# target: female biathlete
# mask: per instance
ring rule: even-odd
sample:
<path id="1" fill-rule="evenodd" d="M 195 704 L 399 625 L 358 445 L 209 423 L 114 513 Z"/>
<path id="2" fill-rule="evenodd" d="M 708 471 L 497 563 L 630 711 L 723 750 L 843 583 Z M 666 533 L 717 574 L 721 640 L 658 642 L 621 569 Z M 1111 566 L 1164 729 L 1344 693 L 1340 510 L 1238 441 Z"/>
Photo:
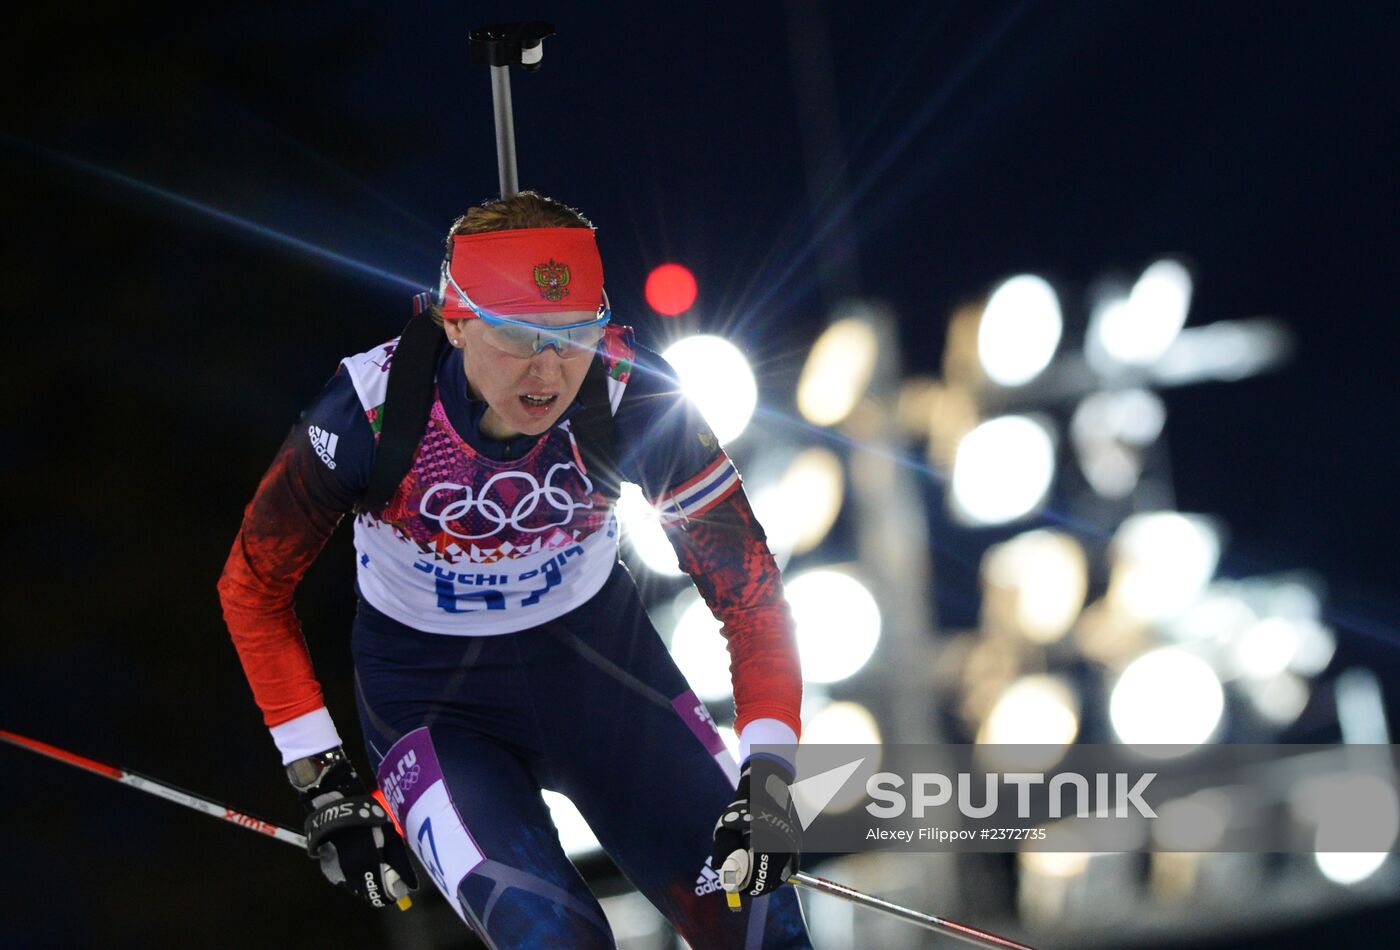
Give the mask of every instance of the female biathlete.
<path id="1" fill-rule="evenodd" d="M 225 618 L 260 709 L 306 810 L 309 847 L 328 878 L 378 906 L 389 906 L 417 882 L 404 841 L 460 916 L 492 947 L 609 947 L 615 944 L 600 907 L 562 850 L 540 790 L 555 789 L 574 801 L 613 860 L 695 948 L 809 947 L 798 903 L 783 881 L 796 869 L 800 847 L 793 815 L 748 814 L 752 747 L 797 743 L 801 672 L 779 573 L 732 463 L 660 357 L 635 343 L 630 328 L 611 325 L 593 226 L 569 207 L 528 191 L 474 208 L 453 225 L 434 314 L 445 334 L 424 429 L 410 468 L 382 507 L 359 505 L 371 480 L 397 340 L 347 358 L 284 442 L 248 507 L 219 584 Z M 741 753 L 737 766 L 654 630 L 618 553 L 618 525 L 596 461 L 590 471 L 578 396 L 593 364 L 611 416 L 615 475 L 639 485 L 660 511 L 679 560 L 722 625 L 730 653 Z M 354 509 L 358 602 L 352 638 L 357 703 L 367 751 L 403 839 L 355 773 L 323 699 L 293 607 L 293 591 L 341 518 Z M 791 831 L 784 848 L 753 851 L 748 832 L 755 818 Z M 727 857 L 738 870 L 741 901 L 727 900 L 715 874 Z"/>

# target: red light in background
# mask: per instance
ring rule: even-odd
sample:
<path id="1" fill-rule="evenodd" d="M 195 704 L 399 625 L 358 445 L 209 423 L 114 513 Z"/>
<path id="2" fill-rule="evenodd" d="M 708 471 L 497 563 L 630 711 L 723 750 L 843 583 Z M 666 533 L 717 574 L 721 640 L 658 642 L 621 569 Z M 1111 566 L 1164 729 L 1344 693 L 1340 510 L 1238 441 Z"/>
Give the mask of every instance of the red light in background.
<path id="1" fill-rule="evenodd" d="M 665 316 L 676 316 L 690 309 L 697 297 L 697 284 L 691 271 L 679 264 L 667 263 L 654 268 L 645 282 L 645 296 L 648 303 L 654 310 Z"/>

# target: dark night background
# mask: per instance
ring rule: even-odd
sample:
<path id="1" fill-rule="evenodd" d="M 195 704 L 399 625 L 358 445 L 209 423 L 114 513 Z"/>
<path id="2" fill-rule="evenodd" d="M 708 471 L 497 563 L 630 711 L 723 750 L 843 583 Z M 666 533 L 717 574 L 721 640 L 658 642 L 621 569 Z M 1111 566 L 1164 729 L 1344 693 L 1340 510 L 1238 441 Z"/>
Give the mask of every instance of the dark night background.
<path id="1" fill-rule="evenodd" d="M 1295 360 L 1266 377 L 1168 391 L 1168 433 L 1178 508 L 1219 515 L 1230 527 L 1226 574 L 1309 568 L 1321 575 L 1343 654 L 1397 680 L 1395 380 L 1400 140 L 1395 63 L 1400 17 L 1390 3 L 1041 3 L 657 5 L 343 4 L 148 6 L 54 2 L 11 8 L 0 57 L 0 242 L 7 331 L 3 374 L 5 538 L 0 656 L 0 726 L 167 779 L 288 824 L 300 817 L 222 626 L 214 586 L 246 501 L 278 442 L 339 361 L 398 332 L 412 287 L 434 280 L 444 232 L 457 213 L 497 192 L 488 76 L 465 57 L 469 26 L 540 15 L 557 23 L 540 74 L 513 79 L 521 182 L 576 205 L 597 222 L 616 314 L 655 344 L 665 328 L 644 310 L 641 282 L 652 265 L 676 259 L 696 270 L 701 295 L 690 325 L 729 332 L 754 359 L 766 401 L 787 408 L 800 355 L 823 326 L 831 293 L 853 290 L 888 301 L 899 316 L 908 369 L 936 373 L 949 310 L 1009 273 L 1031 270 L 1056 280 L 1071 311 L 1102 273 L 1134 273 L 1165 252 L 1191 262 L 1197 286 L 1189 324 L 1275 314 L 1296 334 Z M 0 946 L 371 946 L 380 925 L 285 847 L 10 748 L 0 748 Z M 347 744 L 355 727 L 347 681 L 351 570 L 346 531 L 312 571 L 298 599 L 308 638 Z M 834 97 L 816 99 L 846 159 L 844 175 L 809 187 L 809 171 L 836 167 L 840 158 L 805 140 L 789 37 L 822 37 L 832 42 L 795 75 L 824 77 Z M 1397 922 L 1393 909 L 1247 945 L 1360 945 Z M 968 533 L 944 540 L 952 551 L 982 545 Z M 338 263 L 270 231 L 362 264 Z"/>

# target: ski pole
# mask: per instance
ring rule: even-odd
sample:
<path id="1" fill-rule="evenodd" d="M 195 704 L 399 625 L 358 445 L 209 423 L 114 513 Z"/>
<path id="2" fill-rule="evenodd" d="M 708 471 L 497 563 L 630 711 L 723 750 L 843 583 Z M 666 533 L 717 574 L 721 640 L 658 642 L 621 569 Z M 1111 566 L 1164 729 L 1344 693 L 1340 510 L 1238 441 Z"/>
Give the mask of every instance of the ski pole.
<path id="1" fill-rule="evenodd" d="M 847 886 L 799 871 L 788 879 L 788 883 L 842 898 L 855 904 L 888 914 L 902 920 L 982 947 L 1001 948 L 1005 950 L 1034 950 L 1029 946 L 969 925 L 941 917 L 922 913 L 863 893 Z"/>
<path id="2" fill-rule="evenodd" d="M 518 185 L 509 66 L 518 64 L 527 72 L 537 71 L 542 58 L 542 40 L 554 33 L 553 25 L 542 21 L 496 23 L 469 32 L 470 63 L 490 65 L 499 178 L 502 199 L 518 193 Z"/>
<path id="3" fill-rule="evenodd" d="M 304 835 L 248 814 L 240 812 L 225 805 L 133 771 L 102 763 L 43 742 L 0 729 L 0 740 L 55 760 L 119 782 L 145 792 L 297 847 L 305 851 L 307 842 Z M 407 910 L 411 905 L 411 899 L 405 895 L 396 901 L 401 910 Z M 390 814 L 381 792 L 376 791 L 375 795 Z"/>
<path id="4" fill-rule="evenodd" d="M 135 772 L 106 764 L 12 732 L 0 730 L 0 740 L 60 762 L 74 766 L 270 837 L 305 850 L 306 837 L 291 830 Z M 963 923 L 913 910 L 863 893 L 853 888 L 799 871 L 788 883 L 842 898 L 858 905 L 888 914 L 910 923 L 981 946 L 1009 950 L 1034 950 L 1028 946 Z M 406 911 L 411 903 L 406 895 L 397 902 Z M 382 793 L 376 793 L 383 805 Z"/>

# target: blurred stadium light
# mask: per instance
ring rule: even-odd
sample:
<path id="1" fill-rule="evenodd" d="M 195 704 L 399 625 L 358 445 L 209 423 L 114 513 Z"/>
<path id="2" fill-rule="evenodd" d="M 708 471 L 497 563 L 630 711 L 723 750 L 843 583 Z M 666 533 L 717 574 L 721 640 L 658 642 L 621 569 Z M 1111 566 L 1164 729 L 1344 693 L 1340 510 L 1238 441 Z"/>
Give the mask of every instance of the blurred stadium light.
<path id="1" fill-rule="evenodd" d="M 1148 390 L 1133 388 L 1122 390 L 1095 392 L 1085 397 L 1076 409 L 1070 423 L 1070 435 L 1081 470 L 1092 488 L 1105 498 L 1120 499 L 1129 496 L 1137 486 L 1145 464 L 1147 451 L 1159 438 L 1165 423 L 1165 408 L 1160 397 Z"/>
<path id="2" fill-rule="evenodd" d="M 1058 299 L 1052 287 L 1042 279 L 1033 275 L 1020 275 L 1006 280 L 992 292 L 980 316 L 977 338 L 977 352 L 982 369 L 988 380 L 1000 386 L 1013 387 L 1028 384 L 1048 366 L 1059 344 L 1063 328 L 1063 322 Z"/>
<path id="3" fill-rule="evenodd" d="M 1058 763 L 1079 732 L 1079 698 L 1069 683 L 1061 677 L 1043 674 L 1035 674 L 1013 681 L 999 697 L 977 734 L 976 743 L 990 747 L 979 751 L 979 757 L 991 767 L 1002 767 L 1013 771 L 1048 770 Z M 995 747 L 1004 745 L 1033 745 L 1041 747 L 1033 756 L 1022 749 L 1001 763 Z"/>
<path id="4" fill-rule="evenodd" d="M 807 420 L 818 425 L 835 426 L 847 418 L 865 393 L 874 371 L 879 351 L 878 335 L 867 319 L 860 316 L 849 316 L 832 323 L 815 342 L 805 363 L 799 380 L 796 399 L 798 409 Z"/>
<path id="5" fill-rule="evenodd" d="M 804 722 L 801 742 L 805 745 L 857 745 L 870 747 L 862 750 L 866 766 L 872 769 L 879 769 L 883 754 L 881 747 L 883 740 L 878 722 L 870 710 L 860 703 L 851 701 L 829 702 Z M 849 810 L 864 802 L 864 787 L 859 783 L 850 783 L 824 804 L 817 802 L 815 809 L 833 814 Z"/>
<path id="6" fill-rule="evenodd" d="M 1213 575 L 1220 556 L 1219 531 L 1208 518 L 1163 511 L 1133 515 L 1122 522 L 1114 536 L 1111 547 L 1112 572 L 1108 597 L 1111 606 L 1130 616 L 1150 621 L 1164 620 L 1188 608 L 1198 599 Z"/>
<path id="7" fill-rule="evenodd" d="M 820 683 L 834 683 L 851 677 L 866 665 L 879 642 L 881 629 L 881 612 L 874 597 L 862 583 L 846 572 L 830 569 L 816 569 L 797 574 L 786 583 L 786 592 L 795 622 L 804 680 Z"/>
<path id="8" fill-rule="evenodd" d="M 1400 834 L 1400 802 L 1397 798 L 1394 774 L 1383 776 L 1364 771 L 1311 777 L 1290 803 L 1296 817 L 1316 828 L 1316 866 L 1328 880 L 1341 885 L 1356 885 L 1367 879 L 1382 867 Z M 1333 851 L 1341 835 L 1360 823 L 1375 844 L 1375 852 Z"/>
<path id="9" fill-rule="evenodd" d="M 1037 643 L 1049 643 L 1061 639 L 1082 611 L 1088 586 L 1088 563 L 1082 547 L 1072 536 L 1039 528 L 987 549 L 983 557 L 981 575 L 983 585 L 982 628 L 1006 629 Z"/>
<path id="10" fill-rule="evenodd" d="M 965 523 L 972 525 L 995 525 L 1017 520 L 1033 513 L 1044 500 L 1053 480 L 1055 468 L 1055 446 L 1050 430 L 1043 422 L 1029 416 L 1007 415 L 983 422 L 964 437 L 958 446 L 953 468 L 951 497 L 955 514 Z"/>
<path id="11" fill-rule="evenodd" d="M 1244 682 L 1238 687 L 1256 714 L 1275 731 L 1279 731 L 1296 721 L 1305 709 L 1311 695 L 1310 687 L 1304 678 L 1292 673 L 1282 673 L 1267 680 Z"/>
<path id="12" fill-rule="evenodd" d="M 1336 716 L 1344 742 L 1350 744 L 1390 744 L 1391 738 L 1379 681 L 1374 671 L 1361 667 L 1352 667 L 1339 674 L 1334 683 Z"/>
<path id="13" fill-rule="evenodd" d="M 631 483 L 623 483 L 615 511 L 621 526 L 623 538 L 647 568 L 660 575 L 678 577 L 682 574 L 675 551 L 666 537 L 657 510 L 645 500 L 640 487 Z"/>
<path id="14" fill-rule="evenodd" d="M 662 355 L 676 370 L 684 392 L 698 407 L 719 441 L 726 444 L 738 438 L 748 425 L 757 403 L 757 385 L 749 362 L 732 342 L 717 336 L 702 334 L 684 338 L 668 346 Z"/>
<path id="15" fill-rule="evenodd" d="M 681 315 L 692 307 L 697 297 L 697 284 L 694 276 L 688 268 L 676 263 L 665 263 L 656 267 L 649 273 L 644 286 L 644 295 L 648 305 L 659 314 L 670 317 Z"/>
<path id="16" fill-rule="evenodd" d="M 834 452 L 821 446 L 814 446 L 803 450 L 793 457 L 779 481 L 761 486 L 753 491 L 751 500 L 756 513 L 768 536 L 770 547 L 782 566 L 791 555 L 806 553 L 818 545 L 834 525 L 842 506 L 845 478 L 841 462 Z"/>
<path id="17" fill-rule="evenodd" d="M 1102 375 L 1113 376 L 1126 367 L 1141 367 L 1154 363 L 1168 350 L 1185 325 L 1193 290 L 1191 276 L 1179 262 L 1163 260 L 1150 265 L 1141 275 L 1126 296 L 1109 296 L 1101 301 L 1091 317 L 1086 354 L 1091 363 Z"/>
<path id="18" fill-rule="evenodd" d="M 878 745 L 882 742 L 878 724 L 870 710 L 860 703 L 849 701 L 840 701 L 827 704 L 804 724 L 802 742 L 817 744 L 845 744 Z"/>
<path id="19" fill-rule="evenodd" d="M 1151 369 L 1150 378 L 1157 385 L 1176 386 L 1205 381 L 1236 381 L 1279 366 L 1292 352 L 1292 337 L 1281 324 L 1269 318 L 1256 318 L 1247 320 L 1220 321 L 1203 327 L 1183 330 L 1175 341 Z"/>
<path id="20" fill-rule="evenodd" d="M 1113 686 L 1109 702 L 1109 716 L 1115 734 L 1122 743 L 1140 747 L 1145 755 L 1170 755 L 1186 750 L 1150 749 L 1151 746 L 1196 746 L 1217 735 L 1224 710 L 1224 692 L 1217 674 L 1204 660 L 1178 647 L 1163 647 L 1142 655 L 1125 668 Z"/>
<path id="21" fill-rule="evenodd" d="M 732 694 L 728 652 L 720 632 L 721 626 L 704 601 L 692 590 L 686 589 L 676 596 L 672 609 L 678 611 L 670 642 L 670 650 L 677 665 L 698 697 L 704 702 L 716 702 L 729 698 Z"/>
<path id="22" fill-rule="evenodd" d="M 1315 856 L 1317 867 L 1328 880 L 1340 885 L 1354 885 L 1366 880 L 1379 870 L 1390 856 L 1387 852 L 1331 852 L 1319 851 Z"/>

